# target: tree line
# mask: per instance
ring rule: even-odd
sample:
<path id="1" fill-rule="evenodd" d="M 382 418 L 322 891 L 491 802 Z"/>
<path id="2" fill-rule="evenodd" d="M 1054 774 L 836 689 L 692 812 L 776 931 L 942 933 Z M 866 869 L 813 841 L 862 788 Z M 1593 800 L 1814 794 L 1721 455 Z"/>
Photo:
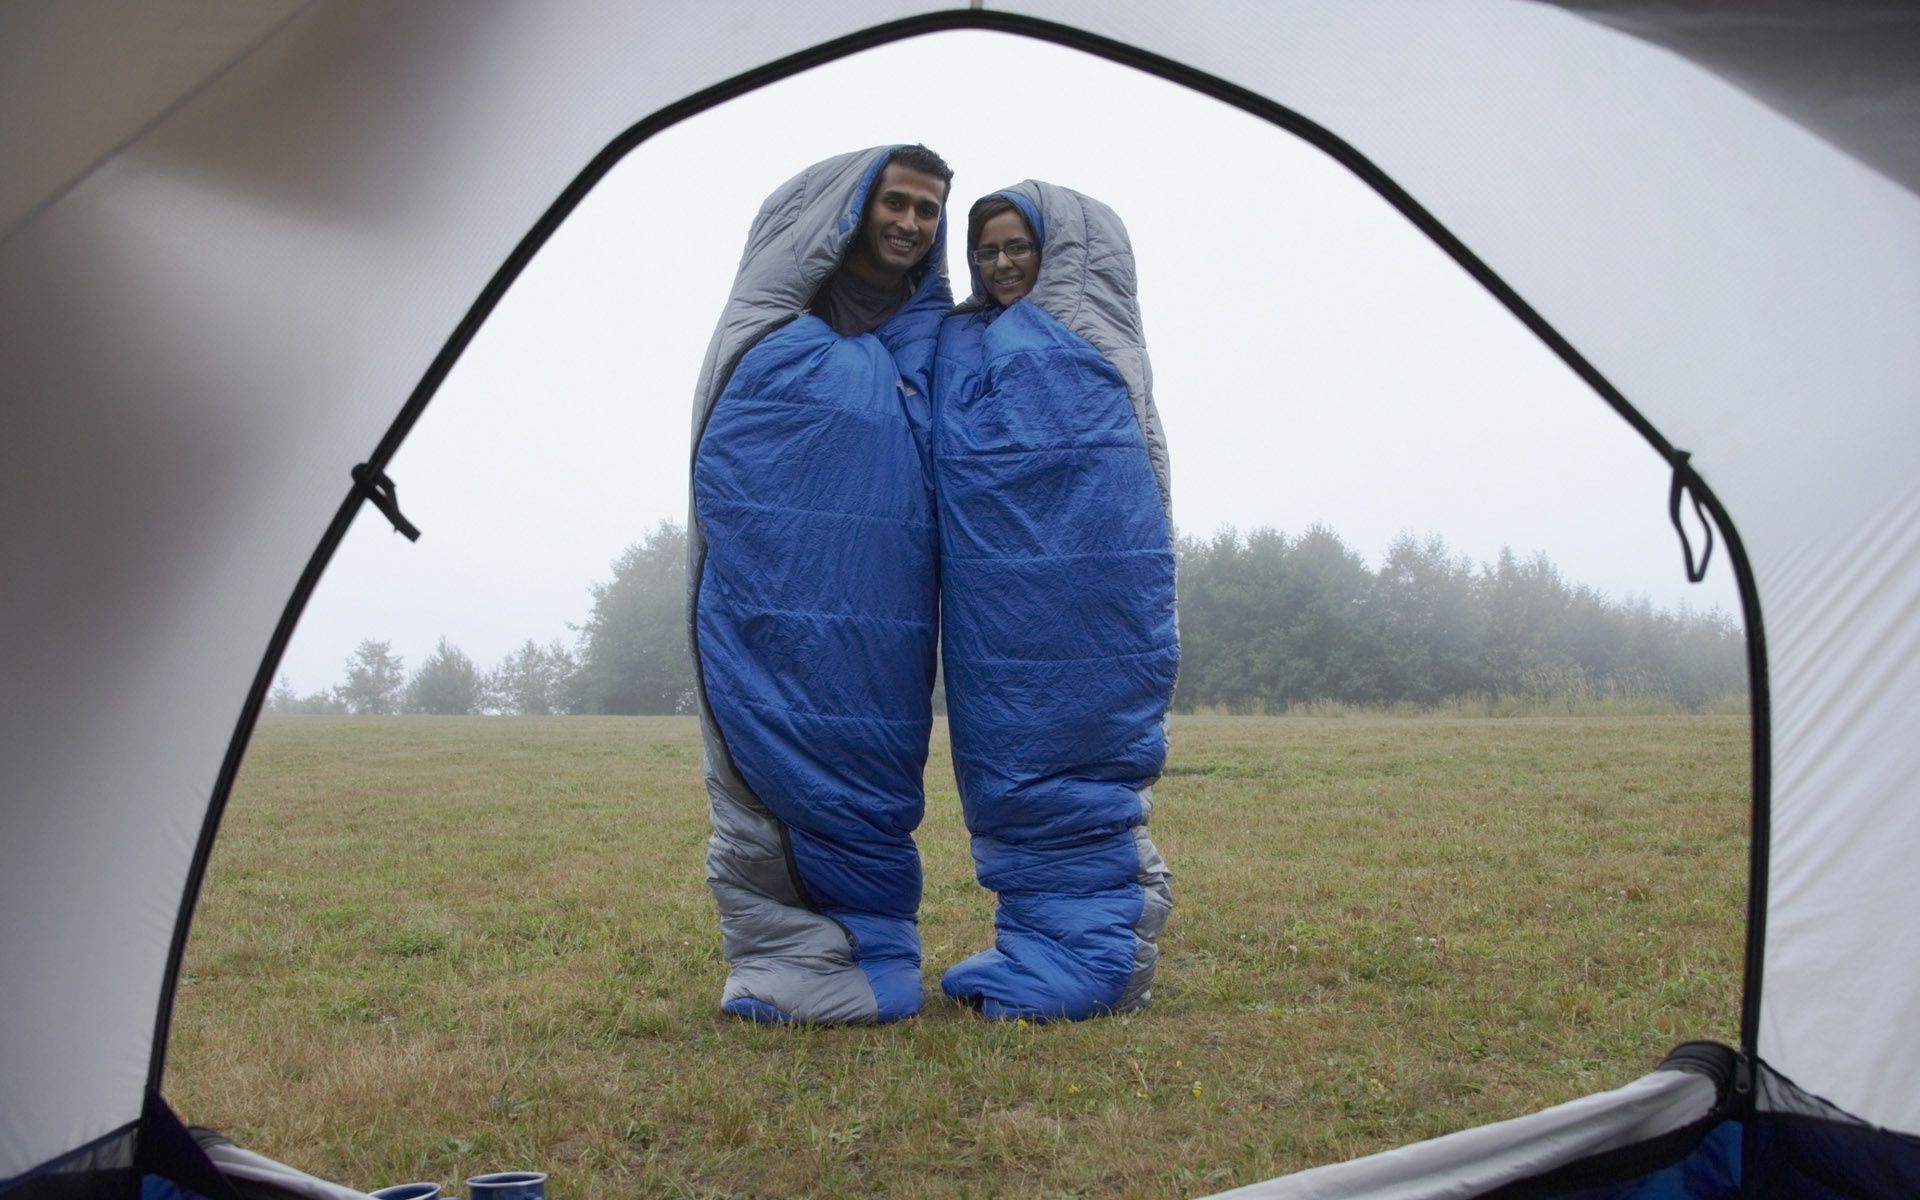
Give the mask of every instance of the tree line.
<path id="1" fill-rule="evenodd" d="M 298 695 L 284 678 L 268 697 L 269 713 L 433 714 L 661 714 L 693 711 L 693 680 L 684 625 L 686 533 L 680 524 L 663 522 L 614 561 L 611 580 L 591 585 L 592 606 L 571 647 L 556 639 L 543 646 L 530 639 L 485 672 L 447 638 L 411 673 L 387 641 L 364 640 L 345 664 L 345 682 L 305 696 Z"/>
<path id="2" fill-rule="evenodd" d="M 1622 602 L 1564 578 L 1544 554 L 1522 559 L 1505 550 L 1494 564 L 1477 564 L 1436 537 L 1397 539 L 1376 571 L 1328 527 L 1314 526 L 1295 536 L 1268 528 L 1177 539 L 1181 660 L 1174 708 L 1277 712 L 1301 704 L 1437 706 L 1458 701 L 1653 699 L 1692 711 L 1746 692 L 1745 644 L 1738 624 L 1720 611 L 1660 610 L 1644 599 Z M 572 644 L 527 642 L 485 671 L 446 638 L 411 673 L 386 641 L 364 640 L 345 664 L 345 682 L 304 697 L 283 680 L 269 695 L 269 711 L 279 713 L 658 714 L 691 712 L 695 690 L 684 625 L 686 532 L 666 521 L 615 560 L 609 580 L 591 585 L 591 607 Z"/>
<path id="3" fill-rule="evenodd" d="M 1654 699 L 1691 711 L 1746 693 L 1746 648 L 1741 626 L 1720 611 L 1658 610 L 1646 599 L 1619 602 L 1590 587 L 1568 581 L 1543 553 L 1523 559 L 1504 549 L 1495 564 L 1481 565 L 1450 551 L 1442 539 L 1404 536 L 1393 543 L 1376 571 L 1329 529 L 1316 525 L 1294 537 L 1266 528 L 1244 536 L 1229 528 L 1206 540 L 1180 539 L 1178 586 L 1182 653 L 1175 702 L 1177 709 L 1220 708 L 1233 712 L 1278 711 L 1304 703 L 1434 706 L 1464 700 L 1541 702 Z"/>

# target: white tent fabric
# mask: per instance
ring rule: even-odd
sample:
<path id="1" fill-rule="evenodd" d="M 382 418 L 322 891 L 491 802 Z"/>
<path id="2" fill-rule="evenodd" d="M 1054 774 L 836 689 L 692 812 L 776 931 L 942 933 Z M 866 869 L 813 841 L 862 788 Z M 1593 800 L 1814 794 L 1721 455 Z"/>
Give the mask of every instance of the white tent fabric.
<path id="1" fill-rule="evenodd" d="M 19 0 L 0 10 L 0 139 L 9 165 L 0 199 L 0 627 L 7 681 L 0 739 L 0 1080 L 0 1184 L 137 1121 L 163 1043 L 171 948 L 207 826 L 284 607 L 347 491 L 347 468 L 368 458 L 501 264 L 589 162 L 633 122 L 782 56 L 941 6 L 909 0 L 687 7 L 619 3 L 169 4 L 130 11 L 107 0 Z M 1920 835 L 1920 743 L 1904 726 L 1920 695 L 1920 494 L 1909 465 L 1920 419 L 1919 23 L 1903 2 L 1587 3 L 1594 16 L 1524 0 L 1296 0 L 1198 5 L 1022 0 L 951 12 L 949 24 L 1034 17 L 1172 60 L 1292 109 L 1358 149 L 1509 285 L 1696 467 L 1735 524 L 1751 562 L 1770 666 L 1766 931 L 1757 1051 L 1778 1069 L 1870 1122 L 1920 1132 L 1920 929 L 1896 918 Z"/>
<path id="2" fill-rule="evenodd" d="M 0 179 L 0 236 L 9 232 L 123 146 L 131 143 L 153 122 L 269 35 L 297 9 L 297 0 L 158 0 L 140 5 L 68 4 L 53 0 L 16 0 L 0 9 L 0 44 L 10 49 L 0 81 L 0 124 L 8 151 L 8 170 Z"/>
<path id="3" fill-rule="evenodd" d="M 1216 1194 L 1212 1200 L 1447 1200 L 1452 1197 L 1476 1196 L 1537 1176 L 1572 1161 L 1639 1144 L 1710 1116 L 1719 1096 L 1715 1082 L 1697 1073 L 1660 1069 L 1612 1091 L 1590 1095 L 1512 1120 L 1481 1126 L 1347 1162 L 1325 1166 Z"/>
<path id="4" fill-rule="evenodd" d="M 224 1176 L 258 1192 L 300 1200 L 371 1200 L 368 1194 L 312 1176 L 220 1138 L 202 1145 L 208 1156 Z"/>

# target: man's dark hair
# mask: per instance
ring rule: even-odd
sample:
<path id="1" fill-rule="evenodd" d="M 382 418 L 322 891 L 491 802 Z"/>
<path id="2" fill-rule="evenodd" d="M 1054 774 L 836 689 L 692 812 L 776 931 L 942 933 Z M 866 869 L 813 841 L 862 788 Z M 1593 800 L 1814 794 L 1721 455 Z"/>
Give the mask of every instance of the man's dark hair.
<path id="1" fill-rule="evenodd" d="M 1002 194 L 992 193 L 979 199 L 971 207 L 968 214 L 968 225 L 967 246 L 970 252 L 978 248 L 984 225 L 994 217 L 1008 211 L 1020 212 L 1023 222 L 1026 216 L 1013 201 Z"/>
<path id="2" fill-rule="evenodd" d="M 890 153 L 883 166 L 897 163 L 909 169 L 940 179 L 950 192 L 953 170 L 942 157 L 922 143 L 896 149 Z"/>

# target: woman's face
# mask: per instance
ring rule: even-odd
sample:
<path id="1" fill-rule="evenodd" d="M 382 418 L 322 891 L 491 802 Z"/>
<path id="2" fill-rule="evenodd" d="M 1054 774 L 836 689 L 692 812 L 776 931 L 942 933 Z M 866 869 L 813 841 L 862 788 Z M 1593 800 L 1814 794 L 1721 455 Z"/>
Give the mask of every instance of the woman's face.
<path id="1" fill-rule="evenodd" d="M 999 250 L 991 260 L 979 262 L 980 277 L 988 296 L 1000 307 L 1008 306 L 1031 292 L 1040 264 L 1040 252 L 1028 224 L 1018 211 L 1010 210 L 993 215 L 982 225 L 976 251 Z M 1019 251 L 1025 248 L 1024 256 L 1016 257 L 1007 251 Z"/>

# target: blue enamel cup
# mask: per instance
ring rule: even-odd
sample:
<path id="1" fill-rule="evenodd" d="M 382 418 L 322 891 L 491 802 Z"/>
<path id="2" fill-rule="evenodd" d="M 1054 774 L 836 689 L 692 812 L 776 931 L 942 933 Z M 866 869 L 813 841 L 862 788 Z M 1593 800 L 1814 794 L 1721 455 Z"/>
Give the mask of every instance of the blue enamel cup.
<path id="1" fill-rule="evenodd" d="M 547 1177 L 544 1172 L 510 1171 L 492 1173 L 468 1178 L 467 1183 L 470 1200 L 545 1200 L 545 1184 Z"/>

